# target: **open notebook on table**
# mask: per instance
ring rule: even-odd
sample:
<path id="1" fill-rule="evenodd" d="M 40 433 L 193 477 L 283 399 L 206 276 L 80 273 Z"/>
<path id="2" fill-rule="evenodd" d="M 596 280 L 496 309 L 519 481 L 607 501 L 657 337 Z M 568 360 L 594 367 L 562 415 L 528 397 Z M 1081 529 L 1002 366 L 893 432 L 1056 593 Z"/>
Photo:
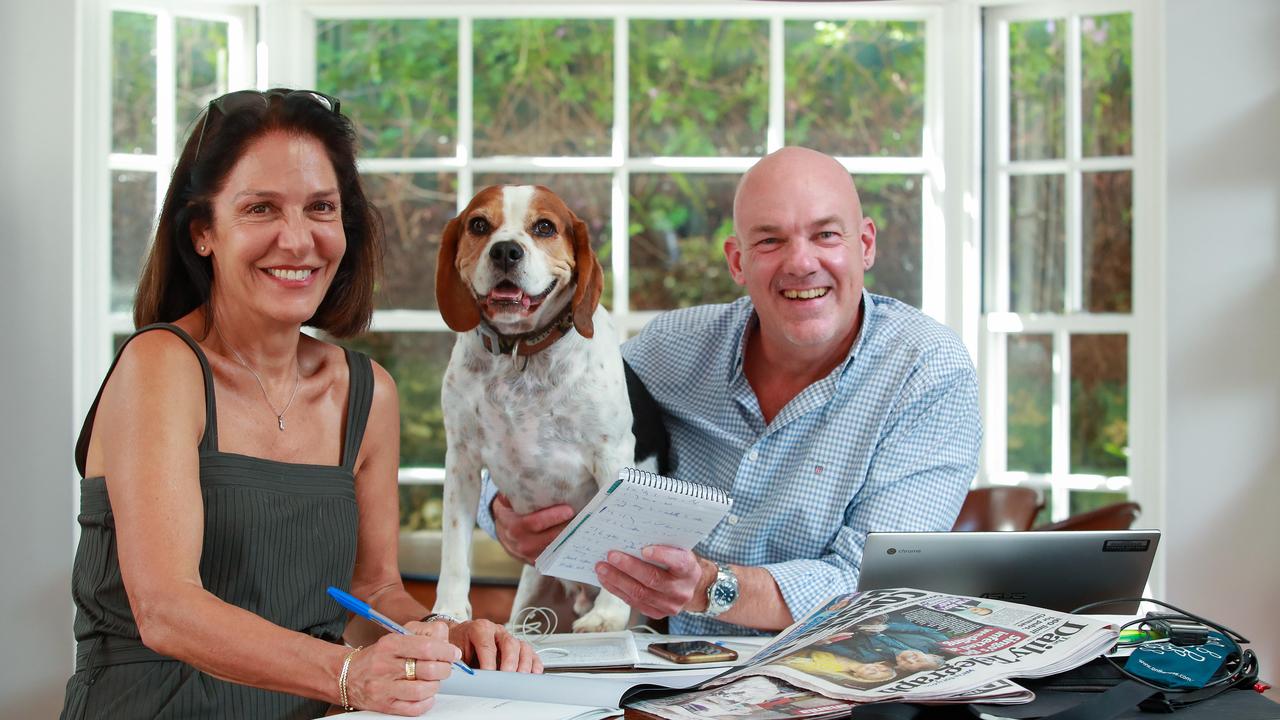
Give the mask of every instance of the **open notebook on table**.
<path id="1" fill-rule="evenodd" d="M 623 468 L 615 482 L 600 491 L 575 517 L 536 560 L 535 567 L 542 574 L 599 586 L 594 564 L 604 561 L 609 551 L 617 550 L 638 556 L 642 548 L 649 545 L 667 545 L 689 549 L 708 536 L 730 508 L 731 500 L 724 491 L 631 468 Z"/>
<path id="2" fill-rule="evenodd" d="M 442 681 L 436 705 L 422 717 L 431 720 L 474 720 L 519 718 L 523 720 L 596 720 L 620 715 L 622 704 L 639 692 L 661 688 L 680 689 L 689 688 L 724 672 L 724 668 L 701 668 L 670 672 L 628 673 L 600 675 L 543 675 L 477 670 L 474 676 L 455 673 Z M 333 716 L 349 720 L 382 720 L 393 716 L 369 711 L 360 711 Z M 573 698 L 574 704 L 565 703 L 564 698 Z"/>

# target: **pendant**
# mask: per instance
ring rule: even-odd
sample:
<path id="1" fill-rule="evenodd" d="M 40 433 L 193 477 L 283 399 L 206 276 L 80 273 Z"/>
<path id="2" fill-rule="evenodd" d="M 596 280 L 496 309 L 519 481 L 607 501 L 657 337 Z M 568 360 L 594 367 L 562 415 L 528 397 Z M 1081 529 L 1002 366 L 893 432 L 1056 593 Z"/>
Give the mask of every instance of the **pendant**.
<path id="1" fill-rule="evenodd" d="M 278 416 L 279 429 L 282 431 L 286 430 L 285 429 L 285 425 L 282 414 L 281 416 Z"/>

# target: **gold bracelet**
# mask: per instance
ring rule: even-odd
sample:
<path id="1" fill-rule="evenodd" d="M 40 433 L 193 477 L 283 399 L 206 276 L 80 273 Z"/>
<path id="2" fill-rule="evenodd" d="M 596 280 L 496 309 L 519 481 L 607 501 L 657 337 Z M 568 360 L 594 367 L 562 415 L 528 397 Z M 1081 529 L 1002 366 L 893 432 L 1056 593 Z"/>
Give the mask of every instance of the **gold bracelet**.
<path id="1" fill-rule="evenodd" d="M 363 649 L 363 645 L 354 649 L 347 654 L 344 659 L 339 679 L 339 692 L 340 704 L 343 710 L 351 711 L 356 709 L 349 702 L 347 684 L 350 664 L 354 656 Z"/>

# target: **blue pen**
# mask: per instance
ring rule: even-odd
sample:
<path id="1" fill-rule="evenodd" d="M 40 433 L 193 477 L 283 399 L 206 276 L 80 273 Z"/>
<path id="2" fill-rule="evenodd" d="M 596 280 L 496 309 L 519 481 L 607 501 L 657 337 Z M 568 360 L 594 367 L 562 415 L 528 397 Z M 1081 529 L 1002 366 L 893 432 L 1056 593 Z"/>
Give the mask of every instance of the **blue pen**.
<path id="1" fill-rule="evenodd" d="M 346 609 L 379 625 L 392 632 L 404 635 L 414 634 L 394 621 L 378 612 L 366 603 L 336 587 L 330 586 L 327 593 Z M 474 675 L 475 671 L 460 661 L 454 661 L 453 665 L 470 675 Z"/>

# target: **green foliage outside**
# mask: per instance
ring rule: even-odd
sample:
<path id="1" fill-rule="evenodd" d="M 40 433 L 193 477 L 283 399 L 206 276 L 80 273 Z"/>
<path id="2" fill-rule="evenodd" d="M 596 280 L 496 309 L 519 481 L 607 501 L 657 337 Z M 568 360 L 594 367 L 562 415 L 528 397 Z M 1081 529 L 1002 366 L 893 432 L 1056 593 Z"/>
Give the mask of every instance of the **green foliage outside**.
<path id="1" fill-rule="evenodd" d="M 1128 495 L 1124 492 L 1098 491 L 1073 491 L 1069 493 L 1069 515 L 1075 515 L 1091 511 L 1111 504 L 1128 500 Z"/>
<path id="2" fill-rule="evenodd" d="M 342 341 L 343 345 L 367 354 L 386 369 L 396 381 L 400 405 L 401 423 L 401 465 L 407 467 L 444 467 L 446 444 L 440 398 L 443 377 L 455 338 L 453 333 L 370 332 L 354 339 Z"/>
<path id="3" fill-rule="evenodd" d="M 630 152 L 632 156 L 757 156 L 764 152 L 768 117 L 768 22 L 760 20 L 635 20 L 630 20 Z"/>
<path id="4" fill-rule="evenodd" d="M 922 152 L 924 113 L 925 51 L 924 22 L 855 20 L 817 21 L 786 21 L 786 141 L 842 156 L 919 156 Z"/>
<path id="5" fill-rule="evenodd" d="M 1106 475 L 1128 475 L 1128 336 L 1107 334 L 1071 336 L 1071 472 Z"/>
<path id="6" fill-rule="evenodd" d="M 1083 119 L 1082 152 L 1086 156 L 1132 155 L 1132 16 L 1129 12 L 1111 15 L 1081 18 L 1081 54 Z"/>
<path id="7" fill-rule="evenodd" d="M 174 40 L 175 44 L 175 128 L 175 155 L 181 152 L 188 135 L 198 131 L 195 121 L 211 100 L 228 91 L 228 28 L 226 22 L 180 18 L 175 18 Z"/>
<path id="8" fill-rule="evenodd" d="M 316 87 L 341 99 L 344 113 L 353 119 L 360 139 L 362 156 L 371 158 L 430 157 L 452 157 L 456 153 L 458 53 L 457 20 L 441 19 L 321 20 L 316 21 Z"/>
<path id="9" fill-rule="evenodd" d="M 435 484 L 402 483 L 399 488 L 400 525 L 401 531 L 428 530 L 442 530 L 443 502 L 443 486 Z"/>
<path id="10" fill-rule="evenodd" d="M 549 19 L 475 20 L 474 37 L 484 42 L 475 42 L 474 81 L 475 154 L 479 157 L 501 155 L 561 156 L 608 156 L 612 150 L 613 99 L 613 41 L 611 20 L 565 20 Z"/>
<path id="11" fill-rule="evenodd" d="M 1065 157 L 1065 52 L 1066 32 L 1063 20 L 1051 19 L 1009 23 L 1010 106 L 1009 110 L 1010 154 L 1013 160 L 1033 160 Z"/>
<path id="12" fill-rule="evenodd" d="M 1010 335 L 1007 340 L 1006 388 L 1007 408 L 1007 468 L 1012 471 L 1035 473 L 1047 473 L 1051 471 L 1052 436 L 1051 429 L 1052 387 L 1052 335 Z"/>
<path id="13" fill-rule="evenodd" d="M 112 17 L 112 151 L 120 153 L 156 153 L 156 131 L 154 119 L 157 105 L 155 44 L 156 17 L 150 14 L 127 12 L 113 12 Z"/>

